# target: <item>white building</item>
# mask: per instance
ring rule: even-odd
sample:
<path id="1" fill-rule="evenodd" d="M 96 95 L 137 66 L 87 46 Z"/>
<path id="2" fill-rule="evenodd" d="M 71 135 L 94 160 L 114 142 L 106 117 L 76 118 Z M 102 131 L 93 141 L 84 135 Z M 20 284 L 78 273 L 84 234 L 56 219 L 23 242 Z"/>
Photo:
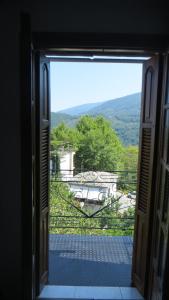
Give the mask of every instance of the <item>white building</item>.
<path id="1" fill-rule="evenodd" d="M 71 182 L 69 183 L 70 189 L 70 191 L 74 193 L 74 197 L 80 201 L 81 202 L 89 203 L 94 204 L 101 204 L 107 199 L 110 197 L 115 196 L 117 191 L 117 182 L 118 176 L 109 172 L 89 171 L 87 172 L 80 173 L 73 177 Z"/>
<path id="2" fill-rule="evenodd" d="M 109 198 L 116 195 L 117 191 L 117 185 L 118 175 L 109 172 L 95 171 L 90 171 L 78 173 L 77 175 L 73 176 L 74 170 L 74 156 L 75 152 L 69 149 L 67 150 L 61 147 L 57 153 L 59 158 L 58 163 L 59 165 L 57 169 L 59 170 L 59 175 L 62 181 L 67 181 L 71 191 L 76 199 L 80 201 L 82 207 L 84 203 L 87 205 L 87 202 L 90 206 L 95 205 L 100 205 Z"/>
<path id="3" fill-rule="evenodd" d="M 63 180 L 68 181 L 73 177 L 74 163 L 74 156 L 75 152 L 71 150 L 60 149 L 58 152 L 60 164 L 60 175 Z"/>
<path id="4" fill-rule="evenodd" d="M 74 163 L 74 156 L 75 152 L 72 150 L 65 150 L 64 148 L 60 148 L 57 153 L 58 157 L 59 158 L 57 164 L 58 162 L 59 166 L 56 166 L 56 162 L 55 162 L 51 160 L 50 163 L 50 169 L 52 174 L 52 170 L 57 171 L 55 170 L 59 170 L 59 175 L 63 181 L 68 181 L 73 177 Z M 54 167 L 53 165 L 54 163 Z"/>

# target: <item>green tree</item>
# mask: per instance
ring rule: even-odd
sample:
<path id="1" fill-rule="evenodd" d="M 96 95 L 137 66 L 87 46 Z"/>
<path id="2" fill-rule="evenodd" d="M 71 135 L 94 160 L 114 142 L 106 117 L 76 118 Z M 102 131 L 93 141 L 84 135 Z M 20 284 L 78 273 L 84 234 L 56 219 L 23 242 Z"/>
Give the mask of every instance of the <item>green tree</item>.
<path id="1" fill-rule="evenodd" d="M 124 149 L 123 163 L 124 161 L 124 169 L 127 170 L 132 170 L 137 171 L 138 157 L 138 146 L 131 146 L 133 145 L 126 147 Z"/>
<path id="2" fill-rule="evenodd" d="M 99 116 L 95 118 L 88 116 L 83 116 L 78 123 L 76 127 L 79 133 L 79 145 L 75 155 L 75 167 L 78 169 L 90 170 L 109 171 L 116 170 L 122 167 L 123 146 L 114 130 L 111 127 L 110 123 L 106 120 L 103 117 Z"/>
<path id="3" fill-rule="evenodd" d="M 57 127 L 52 129 L 51 134 L 51 151 L 57 151 L 60 147 L 64 147 L 64 149 L 70 148 L 76 149 L 78 145 L 78 140 L 79 140 L 78 136 L 78 132 L 76 129 L 72 128 L 70 128 L 63 123 L 62 123 Z"/>
<path id="4" fill-rule="evenodd" d="M 138 146 L 127 146 L 129 147 L 125 147 L 124 150 L 122 159 L 124 167 L 125 172 L 123 177 L 123 181 L 125 182 L 129 182 L 130 183 L 121 184 L 120 188 L 127 191 L 132 191 L 136 190 L 137 173 L 138 157 Z"/>
<path id="5" fill-rule="evenodd" d="M 70 128 L 63 123 L 62 123 L 57 127 L 52 129 L 50 139 L 50 158 L 52 162 L 52 169 L 53 169 L 52 173 L 54 176 L 58 175 L 59 171 L 59 167 L 60 165 L 59 160 L 60 162 L 60 157 L 58 151 L 61 148 L 65 149 L 63 150 L 71 149 L 76 150 L 77 148 L 78 143 L 79 139 L 78 136 L 78 132 L 76 129 Z"/>

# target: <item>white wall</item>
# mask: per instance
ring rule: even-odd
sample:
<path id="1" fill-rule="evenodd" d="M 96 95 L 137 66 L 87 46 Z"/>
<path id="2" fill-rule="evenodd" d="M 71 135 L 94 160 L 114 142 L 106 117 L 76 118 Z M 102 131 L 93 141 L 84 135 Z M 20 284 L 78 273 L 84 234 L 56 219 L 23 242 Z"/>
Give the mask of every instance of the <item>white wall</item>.
<path id="1" fill-rule="evenodd" d="M 116 184 L 112 184 L 110 189 L 110 191 L 108 187 L 95 187 L 83 185 L 77 185 L 72 183 L 71 185 L 70 183 L 70 188 L 71 192 L 75 193 L 75 197 L 80 198 L 84 198 L 90 200 L 97 200 L 97 201 L 106 199 L 107 197 L 112 196 L 116 194 Z"/>
<path id="2" fill-rule="evenodd" d="M 97 200 L 97 201 L 105 199 L 105 196 L 106 198 L 108 194 L 108 190 L 107 188 L 89 187 L 88 187 L 84 185 L 75 185 L 71 184 L 70 189 L 71 192 L 75 193 L 75 197 L 78 198 L 84 198 L 90 200 Z"/>
<path id="3" fill-rule="evenodd" d="M 73 178 L 74 162 L 73 160 L 75 152 L 59 152 L 58 155 L 59 153 L 60 165 L 60 171 L 61 177 L 65 179 L 65 180 L 69 180 L 72 176 Z"/>

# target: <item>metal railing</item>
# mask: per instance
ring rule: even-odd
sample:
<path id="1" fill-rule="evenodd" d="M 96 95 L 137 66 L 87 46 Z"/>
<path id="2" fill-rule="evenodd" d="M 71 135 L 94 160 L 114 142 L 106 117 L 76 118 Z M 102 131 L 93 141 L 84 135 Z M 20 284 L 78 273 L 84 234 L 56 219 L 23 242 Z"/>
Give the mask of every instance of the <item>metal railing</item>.
<path id="1" fill-rule="evenodd" d="M 134 191 L 136 190 L 137 176 L 137 171 L 115 170 L 104 171 L 98 172 L 100 171 L 78 170 L 60 170 L 60 172 L 54 171 L 51 168 L 50 173 L 51 194 L 50 217 L 50 233 L 72 233 L 91 234 L 102 231 L 105 234 L 117 235 L 124 234 L 128 235 L 133 233 L 134 227 L 134 217 L 136 197 Z"/>

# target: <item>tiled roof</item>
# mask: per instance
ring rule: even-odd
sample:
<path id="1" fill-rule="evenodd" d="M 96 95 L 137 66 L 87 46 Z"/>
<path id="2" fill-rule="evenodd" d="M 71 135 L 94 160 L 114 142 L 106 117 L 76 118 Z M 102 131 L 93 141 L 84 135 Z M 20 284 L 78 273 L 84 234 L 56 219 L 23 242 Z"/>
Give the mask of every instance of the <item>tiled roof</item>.
<path id="1" fill-rule="evenodd" d="M 78 173 L 78 174 L 74 176 L 71 180 L 71 184 L 82 185 L 104 187 L 109 187 L 114 183 L 116 183 L 118 176 L 115 174 L 108 172 L 92 171 L 88 171 L 86 172 Z"/>

